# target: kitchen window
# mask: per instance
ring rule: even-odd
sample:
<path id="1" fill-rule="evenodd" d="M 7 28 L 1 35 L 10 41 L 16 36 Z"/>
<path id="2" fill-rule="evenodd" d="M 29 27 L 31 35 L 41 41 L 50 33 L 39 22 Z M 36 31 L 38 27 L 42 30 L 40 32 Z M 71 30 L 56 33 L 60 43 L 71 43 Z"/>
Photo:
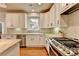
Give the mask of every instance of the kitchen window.
<path id="1" fill-rule="evenodd" d="M 39 22 L 40 18 L 38 17 L 28 17 L 27 25 L 28 27 L 28 31 L 36 32 L 39 31 L 40 27 L 39 26 Z"/>

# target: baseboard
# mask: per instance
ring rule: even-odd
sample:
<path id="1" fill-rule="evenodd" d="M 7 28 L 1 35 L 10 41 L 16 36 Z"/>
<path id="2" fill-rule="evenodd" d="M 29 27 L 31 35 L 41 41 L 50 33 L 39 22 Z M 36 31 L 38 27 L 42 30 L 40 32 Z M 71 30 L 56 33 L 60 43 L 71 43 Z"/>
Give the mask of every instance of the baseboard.
<path id="1" fill-rule="evenodd" d="M 26 46 L 20 46 L 20 48 L 26 48 Z"/>

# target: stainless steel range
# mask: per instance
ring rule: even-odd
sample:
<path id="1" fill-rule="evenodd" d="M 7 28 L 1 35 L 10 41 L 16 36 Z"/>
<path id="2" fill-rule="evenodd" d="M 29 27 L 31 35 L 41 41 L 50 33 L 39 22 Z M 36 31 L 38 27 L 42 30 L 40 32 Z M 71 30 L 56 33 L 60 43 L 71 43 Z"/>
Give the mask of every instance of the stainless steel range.
<path id="1" fill-rule="evenodd" d="M 73 40 L 67 38 L 50 38 L 49 41 L 50 42 L 50 48 L 52 47 L 54 48 L 54 50 L 58 51 L 57 53 L 59 52 L 61 55 L 64 55 L 64 56 L 73 56 L 73 55 L 78 55 L 79 54 L 79 42 L 73 41 Z M 50 55 L 51 55 L 49 52 Z M 50 49 L 50 50 L 52 50 Z M 55 52 L 56 53 L 56 52 Z"/>

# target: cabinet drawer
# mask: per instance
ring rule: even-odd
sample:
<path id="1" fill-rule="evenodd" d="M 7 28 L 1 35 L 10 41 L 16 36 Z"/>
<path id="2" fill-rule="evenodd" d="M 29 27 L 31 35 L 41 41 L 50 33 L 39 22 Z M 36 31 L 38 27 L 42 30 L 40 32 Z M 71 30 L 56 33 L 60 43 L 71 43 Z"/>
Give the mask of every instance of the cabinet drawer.
<path id="1" fill-rule="evenodd" d="M 16 39 L 16 35 L 1 35 L 1 38 L 4 39 Z"/>

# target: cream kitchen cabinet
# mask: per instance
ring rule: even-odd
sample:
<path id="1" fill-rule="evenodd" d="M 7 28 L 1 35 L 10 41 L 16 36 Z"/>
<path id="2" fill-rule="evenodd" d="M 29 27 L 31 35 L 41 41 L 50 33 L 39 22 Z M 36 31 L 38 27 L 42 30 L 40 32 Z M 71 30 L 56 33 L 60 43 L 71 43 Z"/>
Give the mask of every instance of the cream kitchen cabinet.
<path id="1" fill-rule="evenodd" d="M 18 15 L 18 27 L 23 28 L 25 27 L 25 19 L 27 22 L 26 15 L 27 14 L 22 13 Z"/>
<path id="2" fill-rule="evenodd" d="M 50 18 L 49 16 L 50 21 L 49 19 L 49 24 L 50 28 L 55 27 L 59 27 L 60 25 L 60 5 L 61 4 L 57 3 L 53 5 L 49 12 L 50 14 L 49 13 Z"/>
<path id="3" fill-rule="evenodd" d="M 55 27 L 59 27 L 60 25 L 60 3 L 56 3 L 55 6 Z"/>
<path id="4" fill-rule="evenodd" d="M 54 4 L 49 12 L 50 14 L 50 21 L 49 19 L 50 25 L 50 27 L 55 27 L 56 21 L 55 17 L 56 13 L 55 9 L 55 5 Z"/>
<path id="5" fill-rule="evenodd" d="M 12 34 L 2 34 L 1 37 L 1 39 L 16 39 L 16 35 Z"/>
<path id="6" fill-rule="evenodd" d="M 43 24 L 43 28 L 48 28 L 59 27 L 60 25 L 60 4 L 56 3 L 58 4 L 54 4 L 50 10 L 51 11 L 45 12 L 47 13 L 42 13 L 41 18 L 39 19 L 43 19 L 41 21 L 43 20 L 42 24 L 43 22 L 42 26 Z"/>
<path id="7" fill-rule="evenodd" d="M 26 46 L 29 47 L 44 47 L 45 41 L 44 42 L 44 37 L 43 37 L 39 35 L 33 35 L 35 34 L 31 35 L 26 35 Z"/>
<path id="8" fill-rule="evenodd" d="M 40 28 L 49 28 L 49 16 L 48 12 L 44 13 L 41 13 L 40 16 Z"/>
<path id="9" fill-rule="evenodd" d="M 44 28 L 45 20 L 45 13 L 40 13 L 40 28 Z"/>
<path id="10" fill-rule="evenodd" d="M 44 28 L 49 28 L 50 27 L 50 23 L 49 20 L 50 22 L 49 16 L 49 12 L 47 12 L 43 15 L 45 16 L 44 23 L 45 21 L 44 26 Z"/>
<path id="11" fill-rule="evenodd" d="M 6 22 L 7 28 L 17 28 L 17 27 L 21 28 L 25 27 L 25 14 L 21 13 L 7 13 L 6 16 Z"/>

